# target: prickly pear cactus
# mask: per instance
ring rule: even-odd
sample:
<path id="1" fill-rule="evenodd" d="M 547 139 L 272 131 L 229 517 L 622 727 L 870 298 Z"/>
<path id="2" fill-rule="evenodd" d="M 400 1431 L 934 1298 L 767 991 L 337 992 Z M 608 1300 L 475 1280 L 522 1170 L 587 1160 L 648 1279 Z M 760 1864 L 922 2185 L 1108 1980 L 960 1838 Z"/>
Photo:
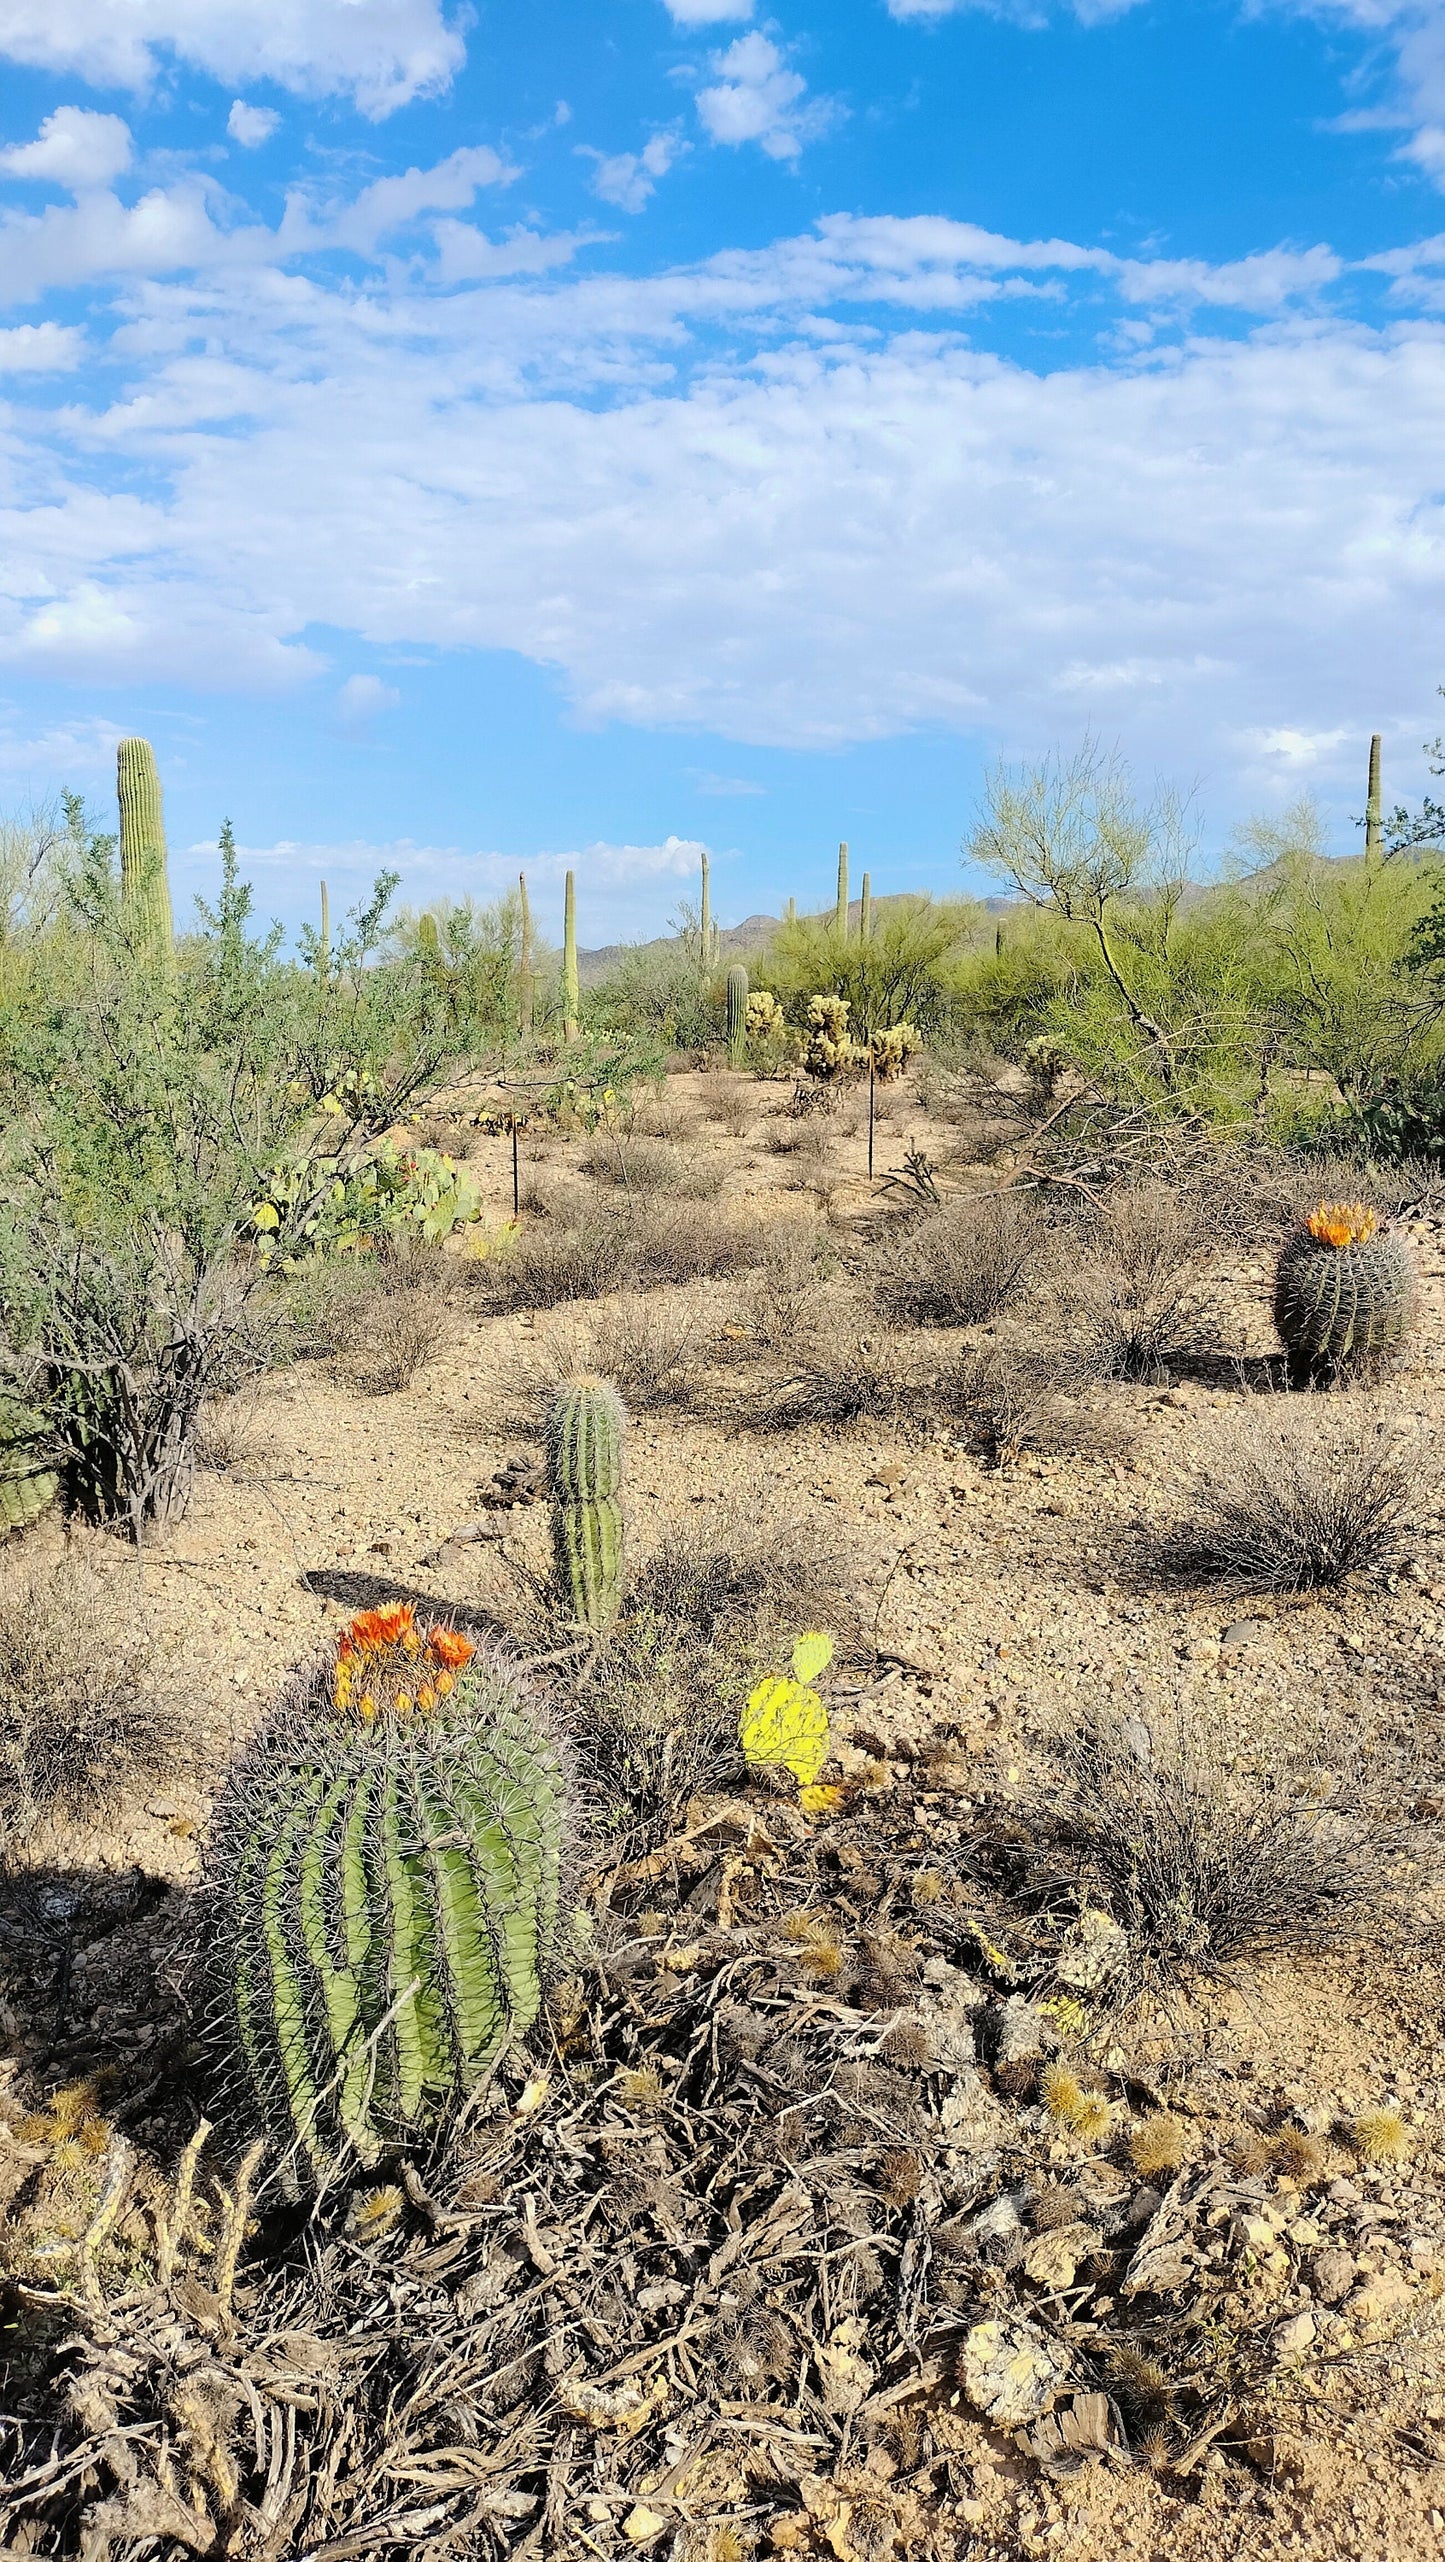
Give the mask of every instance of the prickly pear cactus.
<path id="1" fill-rule="evenodd" d="M 626 1424 L 624 1409 L 614 1389 L 604 1381 L 582 1377 L 559 1390 L 552 1404 L 547 1437 L 547 1470 L 551 1509 L 556 1592 L 574 1622 L 596 1629 L 604 1628 L 615 1616 L 623 1596 L 624 1536 L 620 1497 Z"/>
<path id="2" fill-rule="evenodd" d="M 27 1408 L 0 1395 L 0 1538 L 26 1528 L 48 1508 L 58 1489 L 58 1476 L 46 1463 L 43 1453 L 43 1430 L 38 1417 Z"/>
<path id="3" fill-rule="evenodd" d="M 558 1745 L 507 1669 L 446 1624 L 418 1624 L 411 1604 L 359 1615 L 322 1663 L 299 1675 L 223 1788 L 214 1817 L 208 1860 L 219 2025 L 253 2107 L 274 2137 L 292 2193 L 321 2190 L 350 2157 L 371 2164 L 387 2148 L 433 2130 L 537 2016 L 557 1929 L 568 1786 Z"/>
<path id="4" fill-rule="evenodd" d="M 730 1063 L 736 1068 L 742 1065 L 747 1043 L 749 997 L 748 974 L 746 967 L 735 963 L 728 970 L 726 984 L 726 1039 Z"/>
<path id="5" fill-rule="evenodd" d="M 1328 1378 L 1348 1361 L 1386 1351 L 1400 1341 L 1409 1327 L 1414 1307 L 1414 1271 L 1407 1249 L 1397 1238 L 1379 1233 L 1377 1212 L 1368 1204 L 1321 1202 L 1287 1241 L 1279 1257 L 1274 1300 L 1275 1324 L 1288 1354 L 1292 1377 L 1303 1380 Z"/>

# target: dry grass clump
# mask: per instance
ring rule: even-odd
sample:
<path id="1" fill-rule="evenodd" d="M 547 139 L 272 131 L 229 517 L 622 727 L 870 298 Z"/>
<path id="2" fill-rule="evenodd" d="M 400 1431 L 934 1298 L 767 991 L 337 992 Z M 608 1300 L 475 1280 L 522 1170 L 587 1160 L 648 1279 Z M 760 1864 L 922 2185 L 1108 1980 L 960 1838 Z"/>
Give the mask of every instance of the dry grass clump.
<path id="1" fill-rule="evenodd" d="M 1170 1362 L 1194 1357 L 1207 1345 L 1205 1271 L 1215 1241 L 1201 1201 L 1162 1182 L 1150 1181 L 1113 1191 L 1087 1226 L 1062 1238 L 1054 1295 L 1058 1328 L 1080 1376 L 1103 1380 L 1158 1382 L 1168 1379 Z"/>
<path id="2" fill-rule="evenodd" d="M 738 1304 L 738 1316 L 755 1343 L 769 1352 L 787 1352 L 793 1349 L 816 1318 L 820 1289 L 831 1275 L 834 1261 L 826 1231 L 807 1217 L 768 1228 L 764 1233 L 760 1257 Z"/>
<path id="3" fill-rule="evenodd" d="M 832 1165 L 836 1124 L 822 1118 L 810 1117 L 799 1120 L 783 1120 L 776 1125 L 768 1140 L 769 1151 L 786 1159 L 788 1169 L 783 1181 L 788 1190 L 803 1190 L 815 1187 L 826 1180 Z"/>
<path id="4" fill-rule="evenodd" d="M 1134 1987 L 1218 1976 L 1241 1962 L 1285 1954 L 1340 1952 L 1378 1941 L 1399 1915 L 1413 1882 L 1413 1862 L 1405 1831 L 1374 1819 L 1356 1785 L 1343 1776 L 1323 1795 L 1319 1769 L 1280 1763 L 1268 1770 L 1236 1766 L 1224 1732 L 1186 1723 L 1182 1714 L 1170 1730 L 1102 1719 L 1056 1741 L 1053 1770 L 1025 1804 L 1045 1861 L 1062 1853 L 1084 1897 L 1110 1912 L 1128 1935 Z"/>
<path id="5" fill-rule="evenodd" d="M 1014 1299 L 1039 1253 L 1046 1229 L 1043 1214 L 1034 1196 L 1013 1192 L 956 1201 L 941 1209 L 912 1218 L 889 1243 L 877 1275 L 877 1295 L 888 1316 L 904 1324 L 972 1325 L 994 1316 Z"/>
<path id="6" fill-rule="evenodd" d="M 0 1605 L 0 1850 L 22 1842 L 38 1820 L 59 1816 L 74 1822 L 112 1810 L 135 1780 L 163 1771 L 172 1777 L 189 1756 L 188 1725 L 177 1696 L 159 1677 L 155 1651 L 137 1626 L 118 1623 L 113 1599 L 98 1578 L 70 1557 L 52 1566 L 32 1568 L 8 1580 Z"/>
<path id="7" fill-rule="evenodd" d="M 670 1626 L 693 1630 L 706 1644 L 746 1642 L 754 1656 L 769 1659 L 784 1636 L 788 1647 L 806 1626 L 827 1628 L 845 1648 L 859 1625 L 858 1563 L 849 1541 L 831 1520 L 778 1510 L 766 1500 L 736 1511 L 711 1529 L 707 1547 L 677 1533 L 664 1540 L 639 1569 L 631 1606 Z"/>
<path id="8" fill-rule="evenodd" d="M 922 1382 L 900 1346 L 858 1330 L 856 1315 L 845 1308 L 824 1309 L 802 1330 L 790 1374 L 761 1395 L 755 1417 L 764 1428 L 775 1431 L 800 1429 L 810 1425 L 844 1427 L 866 1421 L 895 1422 L 917 1396 Z"/>
<path id="9" fill-rule="evenodd" d="M 702 1108 L 708 1119 L 739 1138 L 750 1130 L 758 1117 L 760 1101 L 758 1084 L 751 1076 L 727 1070 L 716 1070 L 700 1079 L 699 1094 Z"/>
<path id="10" fill-rule="evenodd" d="M 698 1200 L 716 1199 L 723 1187 L 727 1172 L 726 1158 L 694 1136 L 686 1149 L 663 1140 L 619 1133 L 598 1134 L 580 1160 L 583 1171 L 595 1180 L 621 1189 L 637 1202 L 671 1198 Z"/>
<path id="11" fill-rule="evenodd" d="M 631 1224 L 631 1248 L 637 1275 L 642 1283 L 667 1284 L 732 1275 L 751 1267 L 762 1248 L 763 1232 L 758 1222 L 729 1211 L 725 1204 L 716 1208 L 702 1202 L 680 1201 L 665 1207 L 638 1210 Z"/>
<path id="12" fill-rule="evenodd" d="M 980 1455 L 996 1468 L 1007 1468 L 1027 1454 L 1065 1454 L 1096 1457 L 1115 1453 L 1126 1444 L 1126 1428 L 1118 1418 L 1095 1413 L 1065 1393 L 1075 1376 L 1066 1351 L 1043 1346 L 1031 1350 L 989 1343 L 967 1349 L 939 1383 L 939 1402 L 965 1423 Z"/>
<path id="13" fill-rule="evenodd" d="M 1247 1406 L 1206 1444 L 1185 1509 L 1159 1542 L 1160 1562 L 1171 1573 L 1237 1593 L 1300 1592 L 1381 1580 L 1406 1562 L 1422 1537 L 1423 1514 L 1437 1493 L 1437 1474 L 1422 1443 L 1368 1401 L 1261 1399 Z"/>
<path id="14" fill-rule="evenodd" d="M 351 1303 L 348 1324 L 333 1345 L 336 1373 L 346 1384 L 364 1395 L 390 1395 L 410 1389 L 421 1369 L 437 1357 L 450 1331 L 447 1297 L 422 1283 L 383 1290 Z"/>
<path id="15" fill-rule="evenodd" d="M 631 1224 L 623 1211 L 596 1206 L 573 1213 L 558 1208 L 527 1222 L 507 1252 L 469 1267 L 469 1274 L 480 1288 L 509 1308 L 545 1309 L 604 1295 L 623 1286 L 632 1275 L 636 1259 Z"/>
<path id="16" fill-rule="evenodd" d="M 687 1405 L 700 1369 L 699 1343 L 704 1321 L 696 1303 L 681 1299 L 666 1302 L 626 1298 L 601 1307 L 592 1321 L 586 1358 L 559 1367 L 558 1378 L 582 1368 L 611 1379 L 631 1411 L 655 1411 Z"/>

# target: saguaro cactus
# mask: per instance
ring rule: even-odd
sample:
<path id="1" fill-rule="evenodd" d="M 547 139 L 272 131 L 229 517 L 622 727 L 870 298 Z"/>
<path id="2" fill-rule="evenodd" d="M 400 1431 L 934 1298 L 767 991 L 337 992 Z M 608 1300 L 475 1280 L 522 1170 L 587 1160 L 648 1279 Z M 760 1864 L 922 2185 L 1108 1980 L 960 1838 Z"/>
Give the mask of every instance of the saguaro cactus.
<path id="1" fill-rule="evenodd" d="M 320 974 L 323 980 L 329 977 L 330 953 L 329 899 L 327 883 L 323 878 L 320 884 L 320 928 L 318 948 L 318 963 Z"/>
<path id="2" fill-rule="evenodd" d="M 741 964 L 734 964 L 728 969 L 726 987 L 726 1037 L 730 1062 L 735 1068 L 742 1065 L 746 1050 L 749 985 L 747 968 Z"/>
<path id="3" fill-rule="evenodd" d="M 520 939 L 518 981 L 518 1029 L 522 1041 L 530 1040 L 533 1027 L 534 993 L 534 961 L 532 915 L 524 871 L 519 877 L 520 917 Z"/>
<path id="4" fill-rule="evenodd" d="M 865 943 L 871 939 L 872 927 L 872 910 L 871 875 L 866 871 L 862 878 L 860 905 L 860 939 Z"/>
<path id="5" fill-rule="evenodd" d="M 208 1852 L 217 2018 L 253 2109 L 277 2141 L 291 2192 L 323 2188 L 350 2151 L 363 2162 L 438 2126 L 456 2100 L 478 2085 L 537 2015 L 555 1941 L 568 1799 L 560 1748 L 508 1669 L 446 1624 L 418 1625 L 411 1604 L 360 1615 L 324 1659 L 298 1675 L 220 1792 Z"/>
<path id="6" fill-rule="evenodd" d="M 705 967 L 710 964 L 712 956 L 712 925 L 710 891 L 710 858 L 705 850 L 701 856 L 701 890 L 699 927 L 701 963 Z"/>
<path id="7" fill-rule="evenodd" d="M 1321 1202 L 1286 1242 L 1277 1269 L 1273 1312 L 1296 1385 L 1329 1379 L 1349 1360 L 1385 1351 L 1399 1341 L 1408 1329 L 1414 1307 L 1414 1271 L 1408 1252 L 1399 1239 L 1378 1233 L 1377 1212 L 1365 1203 Z"/>
<path id="8" fill-rule="evenodd" d="M 835 918 L 835 926 L 840 937 L 847 939 L 849 916 L 849 895 L 848 844 L 845 840 L 839 845 Z"/>
<path id="9" fill-rule="evenodd" d="M 6 1395 L 0 1393 L 0 1537 L 27 1527 L 47 1509 L 58 1489 L 58 1479 L 44 1452 L 44 1428 L 38 1416 Z"/>
<path id="10" fill-rule="evenodd" d="M 173 931 L 161 789 L 153 751 L 146 739 L 126 738 L 117 747 L 117 790 L 119 813 L 122 913 L 135 949 L 159 967 L 169 967 L 173 953 Z"/>
<path id="11" fill-rule="evenodd" d="M 621 1500 L 626 1417 L 614 1388 L 599 1379 L 583 1377 L 557 1391 L 546 1435 L 556 1594 L 575 1622 L 598 1630 L 606 1626 L 616 1614 L 623 1594 L 624 1538 Z"/>
<path id="12" fill-rule="evenodd" d="M 1383 817 L 1381 763 L 1382 741 L 1380 734 L 1374 734 L 1370 742 L 1366 827 L 1366 858 L 1379 858 L 1383 847 Z"/>
<path id="13" fill-rule="evenodd" d="M 564 1032 L 568 1042 L 575 1042 L 580 1036 L 580 1007 L 576 931 L 575 875 L 570 869 L 565 876 L 564 911 L 563 998 Z"/>

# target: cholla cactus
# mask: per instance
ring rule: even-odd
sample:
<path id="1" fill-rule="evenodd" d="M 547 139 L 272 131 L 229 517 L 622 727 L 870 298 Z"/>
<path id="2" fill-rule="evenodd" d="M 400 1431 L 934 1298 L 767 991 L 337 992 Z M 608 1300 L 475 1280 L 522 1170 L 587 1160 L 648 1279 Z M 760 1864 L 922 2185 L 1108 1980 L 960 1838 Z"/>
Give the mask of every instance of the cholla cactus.
<path id="1" fill-rule="evenodd" d="M 22 1405 L 0 1393 L 0 1538 L 28 1527 L 49 1507 L 58 1490 L 58 1477 L 47 1461 L 44 1449 L 44 1428 L 39 1417 Z"/>
<path id="2" fill-rule="evenodd" d="M 807 1013 L 808 1039 L 802 1062 L 808 1074 L 823 1080 L 835 1080 L 859 1074 L 866 1062 L 867 1053 L 850 1038 L 848 1002 L 835 995 L 824 993 L 811 998 Z"/>
<path id="3" fill-rule="evenodd" d="M 621 1604 L 624 1578 L 624 1534 L 621 1502 L 626 1416 L 615 1390 L 603 1380 L 583 1377 L 561 1388 L 555 1397 L 547 1426 L 547 1472 L 551 1504 L 555 1586 L 558 1597 L 574 1622 L 597 1630 L 609 1625 Z"/>
<path id="4" fill-rule="evenodd" d="M 277 2142 L 291 2191 L 323 2189 L 349 2153 L 369 2166 L 390 2146 L 434 2130 L 457 2099 L 478 2086 L 537 2015 L 555 1941 L 568 1798 L 558 1746 L 500 1659 L 479 1658 L 471 1641 L 446 1623 L 418 1624 L 411 1604 L 359 1615 L 329 1655 L 297 1677 L 220 1793 L 208 1855 L 220 2024 L 255 2111 Z"/>
<path id="5" fill-rule="evenodd" d="M 1321 1202 L 1287 1241 L 1279 1258 L 1274 1299 L 1274 1320 L 1288 1355 L 1293 1379 L 1310 1383 L 1332 1377 L 1345 1362 L 1389 1350 L 1406 1334 L 1414 1308 L 1414 1271 L 1408 1252 L 1400 1240 L 1380 1232 L 1376 1209 L 1365 1203 Z"/>
<path id="6" fill-rule="evenodd" d="M 881 1081 L 892 1081 L 902 1075 L 909 1059 L 921 1045 L 915 1026 L 905 1021 L 875 1033 L 872 1037 L 870 1049 L 875 1075 Z"/>

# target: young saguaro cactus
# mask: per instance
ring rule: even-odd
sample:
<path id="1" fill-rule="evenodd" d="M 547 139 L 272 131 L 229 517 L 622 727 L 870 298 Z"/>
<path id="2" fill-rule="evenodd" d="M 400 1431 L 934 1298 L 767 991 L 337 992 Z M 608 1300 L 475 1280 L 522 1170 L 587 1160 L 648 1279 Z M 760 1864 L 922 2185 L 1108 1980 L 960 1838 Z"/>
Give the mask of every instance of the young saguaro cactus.
<path id="1" fill-rule="evenodd" d="M 622 1600 L 624 1577 L 624 1531 L 621 1501 L 626 1419 L 621 1401 L 608 1382 L 585 1376 L 562 1386 L 553 1400 L 547 1435 L 547 1477 L 550 1497 L 556 1592 L 575 1623 L 602 1630 L 615 1616 Z"/>
<path id="2" fill-rule="evenodd" d="M 748 970 L 741 964 L 734 964 L 728 969 L 726 985 L 726 1039 L 730 1063 L 736 1068 L 742 1065 L 746 1050 L 749 990 Z"/>
<path id="3" fill-rule="evenodd" d="M 291 2193 L 322 2190 L 351 2154 L 365 2164 L 439 2125 L 458 2098 L 477 2087 L 537 2016 L 556 1938 L 568 1802 L 560 1749 L 502 1661 L 478 1656 L 470 1640 L 444 1623 L 418 1624 L 411 1604 L 359 1615 L 326 1658 L 298 1676 L 220 1792 L 208 1853 L 219 2018 L 229 2054 L 280 2154 Z"/>
<path id="4" fill-rule="evenodd" d="M 152 747 L 144 738 L 126 738 L 117 743 L 117 793 L 119 814 L 122 912 L 134 944 L 160 966 L 169 967 L 173 953 L 173 929 L 161 787 Z"/>
<path id="5" fill-rule="evenodd" d="M 563 1007 L 565 1039 L 570 1043 L 580 1038 L 580 1004 L 576 933 L 576 906 L 575 873 L 570 870 L 565 874 L 564 897 Z"/>
<path id="6" fill-rule="evenodd" d="M 1408 1251 L 1400 1240 L 1378 1232 L 1378 1213 L 1367 1203 L 1320 1202 L 1286 1242 L 1278 1262 L 1274 1300 L 1275 1323 L 1289 1358 L 1291 1377 L 1298 1383 L 1329 1379 L 1346 1361 L 1386 1351 L 1401 1340 L 1410 1325 L 1414 1304 L 1414 1271 Z"/>

